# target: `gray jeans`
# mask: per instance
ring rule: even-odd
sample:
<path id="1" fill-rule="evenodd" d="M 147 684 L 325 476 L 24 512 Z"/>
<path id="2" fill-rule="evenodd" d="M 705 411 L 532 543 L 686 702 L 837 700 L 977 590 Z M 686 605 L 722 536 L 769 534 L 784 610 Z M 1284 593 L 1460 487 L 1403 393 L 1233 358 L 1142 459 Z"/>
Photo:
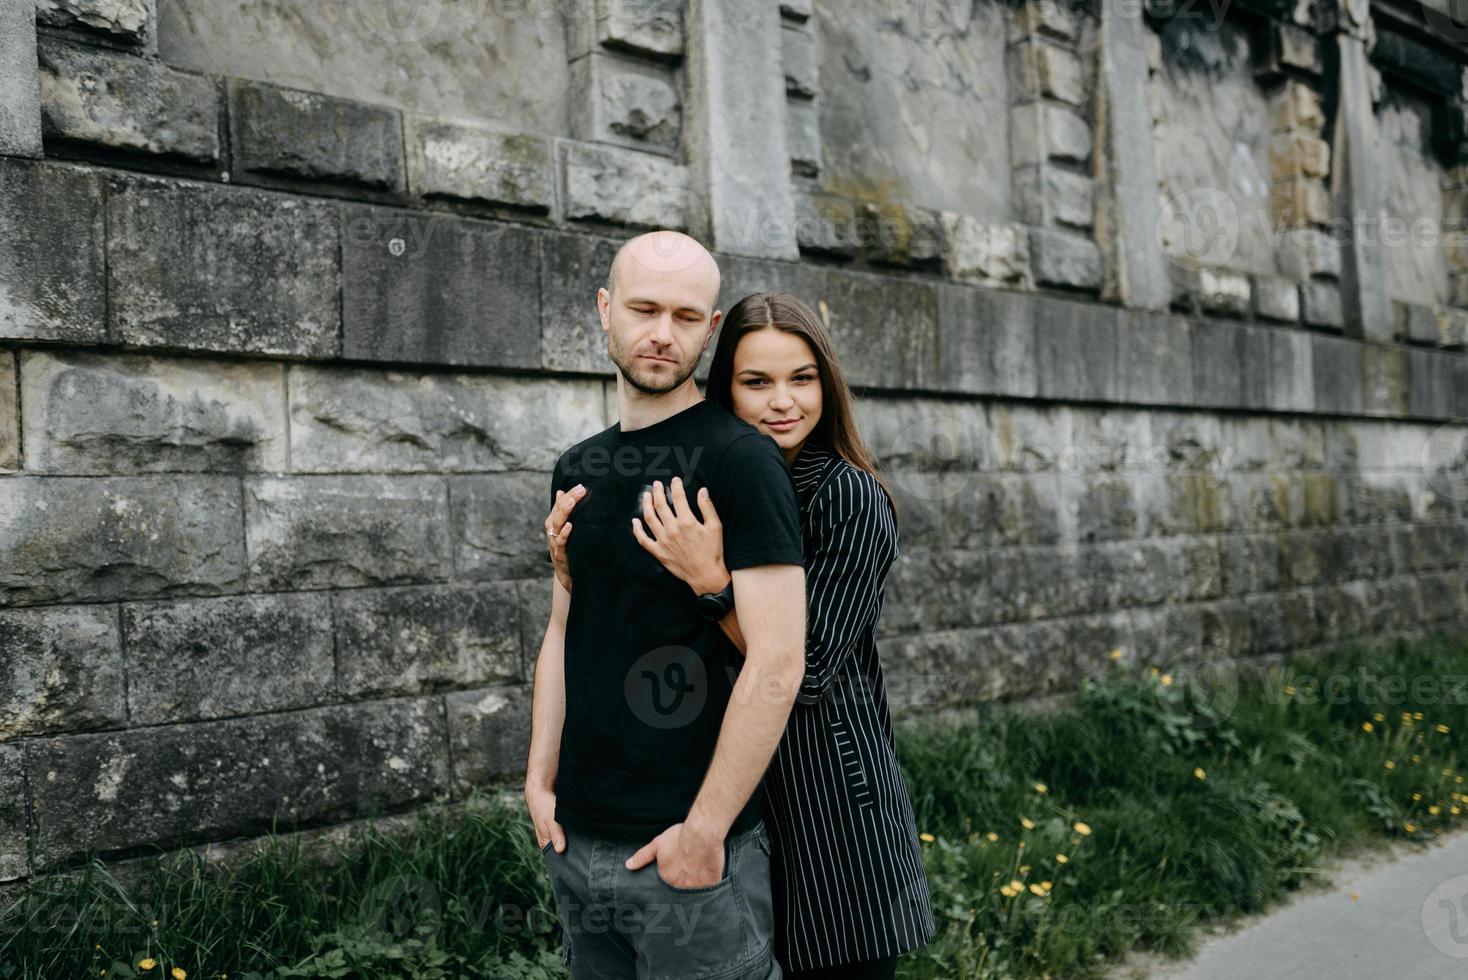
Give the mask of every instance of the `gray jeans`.
<path id="1" fill-rule="evenodd" d="M 568 847 L 559 855 L 548 842 L 541 850 L 563 926 L 563 954 L 574 980 L 779 980 L 783 976 L 774 958 L 769 839 L 763 823 L 725 840 L 724 877 L 714 885 L 679 889 L 663 881 L 655 862 L 632 872 L 623 863 L 642 845 L 608 841 L 565 828 Z"/>

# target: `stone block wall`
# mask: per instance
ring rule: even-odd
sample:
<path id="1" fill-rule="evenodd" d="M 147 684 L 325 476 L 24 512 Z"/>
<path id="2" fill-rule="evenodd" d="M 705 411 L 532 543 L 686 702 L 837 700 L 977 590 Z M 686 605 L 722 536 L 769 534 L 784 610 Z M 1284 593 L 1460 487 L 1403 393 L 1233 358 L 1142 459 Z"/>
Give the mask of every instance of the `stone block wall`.
<path id="1" fill-rule="evenodd" d="M 539 71 L 548 102 L 514 102 L 522 77 L 480 80 L 505 103 L 427 94 L 430 80 L 483 25 L 449 4 L 432 23 L 375 20 L 375 47 L 359 32 L 288 66 L 303 37 L 263 29 L 224 53 L 204 4 L 44 0 L 0 7 L 0 670 L 0 882 L 19 883 L 99 849 L 110 858 L 263 833 L 275 818 L 304 829 L 451 799 L 523 769 L 531 679 L 551 597 L 540 524 L 552 465 L 562 448 L 615 422 L 616 398 L 593 298 L 619 242 L 641 227 L 684 227 L 712 245 L 724 274 L 723 306 L 756 289 L 792 290 L 826 316 L 858 396 L 862 424 L 899 500 L 901 542 L 879 630 L 895 707 L 904 715 L 1067 691 L 1118 647 L 1142 662 L 1265 660 L 1285 651 L 1468 626 L 1468 372 L 1462 303 L 1393 295 L 1383 245 L 1332 219 L 1372 205 L 1390 161 L 1374 137 L 1373 72 L 1403 84 L 1406 39 L 1457 65 L 1468 55 L 1381 6 L 1365 21 L 1244 6 L 1210 42 L 1233 51 L 1212 120 L 1236 119 L 1267 182 L 1250 190 L 1279 233 L 1219 249 L 1190 198 L 1178 205 L 1179 174 L 1219 200 L 1203 164 L 1171 156 L 1186 129 L 1197 67 L 1171 48 L 1168 10 L 1033 2 L 884 20 L 879 4 L 601 0 L 518 18 L 509 32 L 554 39 L 504 72 Z M 1444 97 L 1429 144 L 1446 182 L 1439 197 L 1445 228 L 1460 220 L 1455 98 Z M 369 57 L 423 71 L 394 89 Z M 341 69 L 313 85 L 299 64 Z"/>

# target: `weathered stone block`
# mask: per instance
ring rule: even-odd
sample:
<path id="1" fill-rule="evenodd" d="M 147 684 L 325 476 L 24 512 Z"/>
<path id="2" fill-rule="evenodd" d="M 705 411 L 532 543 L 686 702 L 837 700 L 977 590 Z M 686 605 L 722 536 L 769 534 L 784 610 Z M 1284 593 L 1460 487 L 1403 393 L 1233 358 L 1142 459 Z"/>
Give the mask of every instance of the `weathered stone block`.
<path id="1" fill-rule="evenodd" d="M 812 102 L 792 101 L 787 105 L 786 116 L 787 144 L 790 153 L 792 172 L 801 176 L 814 177 L 819 176 L 823 163 L 819 110 Z"/>
<path id="2" fill-rule="evenodd" d="M 333 356 L 339 353 L 337 337 L 340 314 L 339 222 L 336 208 L 317 201 L 264 192 L 151 179 L 118 179 L 109 186 L 107 247 L 110 319 L 114 339 L 131 345 L 305 356 Z"/>
<path id="3" fill-rule="evenodd" d="M 95 605 L 0 611 L 0 735 L 0 739 L 124 725 L 128 721 L 124 691 L 124 668 L 116 614 L 112 607 Z"/>
<path id="4" fill-rule="evenodd" d="M 440 214 L 351 206 L 343 208 L 343 352 L 348 358 L 483 366 L 538 367 L 540 363 L 538 240 L 526 229 Z"/>
<path id="5" fill-rule="evenodd" d="M 1363 411 L 1369 415 L 1402 416 L 1408 414 L 1409 380 L 1407 350 L 1385 345 L 1368 343 L 1362 346 L 1363 390 Z"/>
<path id="6" fill-rule="evenodd" d="M 137 726 L 226 717 L 309 707 L 335 698 L 333 641 L 329 603 L 326 593 L 309 592 L 278 595 L 246 595 L 207 599 L 123 604 L 122 625 L 127 638 L 129 722 Z"/>
<path id="7" fill-rule="evenodd" d="M 1300 317 L 1300 299 L 1298 284 L 1288 279 L 1256 274 L 1252 277 L 1252 296 L 1254 313 L 1258 318 L 1286 322 L 1297 322 Z"/>
<path id="8" fill-rule="evenodd" d="M 1312 334 L 1313 385 L 1316 412 L 1335 414 L 1360 414 L 1363 404 L 1363 373 L 1361 343 L 1348 339 Z"/>
<path id="9" fill-rule="evenodd" d="M 0 63 L 8 68 L 0 77 L 0 154 L 20 157 L 41 158 L 43 153 L 37 55 L 36 12 L 31 4 L 10 3 L 0 6 Z"/>
<path id="10" fill-rule="evenodd" d="M 1308 325 L 1331 328 L 1339 330 L 1343 327 L 1344 317 L 1339 287 L 1333 283 L 1314 281 L 1301 283 L 1301 304 L 1302 318 Z"/>
<path id="11" fill-rule="evenodd" d="M 1118 314 L 1114 308 L 1074 301 L 1035 296 L 1034 318 L 1037 341 L 1040 397 L 1065 400 L 1116 401 L 1120 393 Z"/>
<path id="12" fill-rule="evenodd" d="M 802 99 L 813 99 L 819 94 L 819 66 L 815 39 L 811 32 L 803 28 L 786 24 L 781 31 L 782 63 L 787 95 Z"/>
<path id="13" fill-rule="evenodd" d="M 55 866 L 91 848 L 106 851 L 262 833 L 278 818 L 282 832 L 303 823 L 335 822 L 446 796 L 448 780 L 444 718 L 439 698 L 380 701 L 193 724 L 157 726 L 139 730 L 39 740 L 29 747 L 28 773 L 39 830 L 35 839 L 37 867 Z"/>
<path id="14" fill-rule="evenodd" d="M 1273 132 L 1285 132 L 1295 130 L 1311 133 L 1319 133 L 1325 124 L 1320 95 L 1313 89 L 1302 81 L 1291 79 L 1270 95 L 1269 102 Z"/>
<path id="15" fill-rule="evenodd" d="M 43 133 L 47 139 L 75 141 L 163 156 L 170 156 L 201 164 L 214 164 L 220 160 L 219 130 L 222 101 L 217 83 L 208 77 L 172 69 L 160 63 L 52 41 L 43 41 L 38 48 Z"/>
<path id="16" fill-rule="evenodd" d="M 552 370 L 610 373 L 614 367 L 607 354 L 607 337 L 601 326 L 597 305 L 597 291 L 604 283 L 619 242 L 580 235 L 554 233 L 541 237 L 541 274 L 542 292 L 540 308 L 542 367 Z M 726 287 L 720 295 L 732 295 Z"/>
<path id="17" fill-rule="evenodd" d="M 801 251 L 848 257 L 856 255 L 861 244 L 858 233 L 855 201 L 843 195 L 818 191 L 808 193 L 796 191 L 794 195 L 797 242 Z"/>
<path id="18" fill-rule="evenodd" d="M 1281 329 L 1269 331 L 1268 391 L 1264 407 L 1276 411 L 1311 412 L 1315 407 L 1312 347 L 1312 336 L 1302 331 Z"/>
<path id="19" fill-rule="evenodd" d="M 1392 310 L 1396 316 L 1396 340 L 1410 340 L 1415 343 L 1437 343 L 1437 315 L 1433 308 L 1395 299 L 1392 303 Z"/>
<path id="20" fill-rule="evenodd" d="M 523 773 L 528 756 L 533 688 L 528 684 L 508 684 L 473 690 L 448 693 L 444 698 L 452 749 L 454 791 L 456 795 L 466 794 L 473 787 L 495 779 Z"/>
<path id="21" fill-rule="evenodd" d="M 108 354 L 48 352 L 23 351 L 20 370 L 28 471 L 43 473 L 119 473 L 283 470 L 287 467 L 285 406 L 282 366 L 260 362 L 216 362 Z"/>
<path id="22" fill-rule="evenodd" d="M 1062 225 L 1084 230 L 1090 228 L 1094 222 L 1094 182 L 1087 177 L 1051 165 L 1017 170 L 1012 177 L 1018 213 L 1024 223 L 1038 225 Z"/>
<path id="23" fill-rule="evenodd" d="M 1084 72 L 1079 57 L 1073 52 L 1041 40 L 1027 40 L 1010 46 L 1006 51 L 1006 66 L 1011 95 L 1015 100 L 1050 97 L 1079 107 L 1085 102 Z"/>
<path id="24" fill-rule="evenodd" d="M 1128 403 L 1190 405 L 1194 400 L 1194 386 L 1192 352 L 1192 326 L 1186 318 L 1123 310 L 1119 313 L 1118 332 L 1118 369 L 1120 376 L 1120 398 Z"/>
<path id="25" fill-rule="evenodd" d="M 0 881 L 9 881 L 24 877 L 30 873 L 25 762 L 25 747 L 22 743 L 0 744 Z"/>
<path id="26" fill-rule="evenodd" d="M 1320 229 L 1310 228 L 1294 228 L 1284 232 L 1277 254 L 1280 269 L 1286 276 L 1299 282 L 1305 282 L 1316 276 L 1339 277 L 1341 269 L 1341 245 L 1335 238 Z"/>
<path id="27" fill-rule="evenodd" d="M 309 180 L 342 181 L 384 190 L 401 191 L 405 189 L 401 117 L 397 110 L 313 92 L 296 90 L 243 79 L 228 80 L 234 166 L 237 170 L 302 178 Z"/>
<path id="28" fill-rule="evenodd" d="M 549 211 L 554 202 L 554 173 L 550 141 L 533 135 L 502 133 L 449 121 L 409 116 L 405 120 L 410 188 L 413 193 L 427 198 L 446 198 L 480 202 L 539 212 Z"/>
<path id="29" fill-rule="evenodd" d="M 843 351 L 843 366 L 849 383 L 900 389 L 929 389 L 938 383 L 938 303 L 936 289 L 931 284 L 915 280 L 831 269 L 825 294 L 830 308 L 829 328 L 833 342 Z"/>
<path id="30" fill-rule="evenodd" d="M 121 477 L 109 480 L 60 477 L 7 479 L 0 501 L 0 605 L 68 601 L 106 601 L 147 596 L 217 594 L 243 585 L 244 556 L 239 535 L 240 501 L 236 476 Z"/>
<path id="31" fill-rule="evenodd" d="M 548 510 L 549 482 L 543 473 L 513 473 L 448 476 L 452 529 L 451 545 L 456 576 L 478 581 L 543 576 L 548 568 L 546 544 L 542 527 Z"/>
<path id="32" fill-rule="evenodd" d="M 590 142 L 603 142 L 670 153 L 677 149 L 682 123 L 682 104 L 674 76 L 663 68 L 610 53 L 594 51 L 570 64 L 572 90 L 579 94 L 570 105 L 571 133 L 574 138 Z"/>
<path id="33" fill-rule="evenodd" d="M 11 351 L 0 351 L 0 473 L 14 471 L 20 467 L 19 419 L 18 414 L 19 408 L 15 358 Z"/>
<path id="34" fill-rule="evenodd" d="M 1435 310 L 1435 319 L 1437 328 L 1435 341 L 1440 347 L 1457 350 L 1468 346 L 1468 310 L 1446 307 Z"/>
<path id="35" fill-rule="evenodd" d="M 1296 178 L 1324 178 L 1330 173 L 1330 145 L 1318 136 L 1296 131 L 1275 133 L 1270 139 L 1269 154 L 1272 178 L 1276 181 L 1284 181 Z"/>
<path id="36" fill-rule="evenodd" d="M 1092 147 L 1092 131 L 1088 122 L 1079 114 L 1067 108 L 1041 102 L 1012 106 L 1009 117 L 1010 157 L 1014 167 L 1036 166 L 1051 160 L 1085 164 L 1090 158 Z"/>
<path id="37" fill-rule="evenodd" d="M 863 232 L 861 236 L 867 260 L 874 264 L 937 267 L 943 260 L 946 247 L 945 233 L 940 214 L 930 209 L 911 207 L 894 202 L 864 202 L 859 210 L 857 220 Z"/>
<path id="38" fill-rule="evenodd" d="M 595 0 L 589 3 L 575 5 L 567 20 L 567 55 L 571 60 L 580 57 L 598 46 L 626 50 L 653 57 L 675 58 L 684 52 L 684 33 L 683 12 L 685 4 L 680 0 Z"/>
<path id="39" fill-rule="evenodd" d="M 55 340 L 94 344 L 106 339 L 106 297 L 104 277 L 104 225 L 102 185 L 98 175 L 77 168 L 0 158 L 0 239 L 8 244 L 0 253 L 0 281 L 5 284 L 0 300 L 0 338 Z"/>
<path id="40" fill-rule="evenodd" d="M 1016 37 L 1026 38 L 1042 34 L 1062 40 L 1072 40 L 1076 37 L 1078 25 L 1076 15 L 1068 8 L 1052 0 L 1024 0 L 1013 12 Z"/>
<path id="41" fill-rule="evenodd" d="M 560 141 L 565 191 L 563 203 L 566 218 L 573 220 L 596 220 L 638 228 L 687 228 L 690 199 L 687 168 L 661 157 L 623 148 Z"/>
<path id="42" fill-rule="evenodd" d="M 1408 350 L 1396 352 L 1404 356 L 1399 368 L 1407 377 L 1396 377 L 1399 387 L 1395 392 L 1399 400 L 1394 404 L 1401 410 L 1398 414 L 1410 414 L 1415 417 L 1436 418 L 1447 418 L 1454 415 L 1454 384 L 1453 369 L 1460 356 L 1440 354 L 1427 351 Z"/>
<path id="43" fill-rule="evenodd" d="M 1273 182 L 1270 189 L 1270 213 L 1276 223 L 1282 227 L 1293 228 L 1322 225 L 1331 220 L 1329 197 L 1322 181 L 1312 178 L 1282 178 Z"/>
<path id="44" fill-rule="evenodd" d="M 1251 284 L 1246 274 L 1223 269 L 1179 265 L 1173 262 L 1169 267 L 1175 293 L 1190 295 L 1196 299 L 1200 308 L 1207 313 L 1240 317 L 1247 316 L 1251 307 Z"/>
<path id="45" fill-rule="evenodd" d="M 368 370 L 323 368 L 294 366 L 289 375 L 291 414 L 291 470 L 298 473 L 369 472 L 432 472 L 530 470 L 550 472 L 562 449 L 601 430 L 602 392 L 598 383 L 524 379 L 461 374 L 409 374 Z"/>
<path id="46" fill-rule="evenodd" d="M 1033 397 L 1038 393 L 1038 366 L 1030 298 L 1020 293 L 944 284 L 937 287 L 938 309 L 939 376 L 942 389 L 970 394 L 987 394 Z"/>
<path id="47" fill-rule="evenodd" d="M 141 48 L 148 52 L 156 51 L 157 25 L 156 0 L 36 0 L 34 14 L 36 21 L 48 27 L 80 31 L 119 44 Z"/>
<path id="48" fill-rule="evenodd" d="M 1243 332 L 1234 324 L 1199 319 L 1193 323 L 1192 338 L 1193 401 L 1198 405 L 1207 405 L 1216 408 L 1243 408 L 1243 374 L 1249 370 L 1268 371 L 1266 364 L 1248 365 L 1243 357 Z"/>
<path id="49" fill-rule="evenodd" d="M 513 581 L 462 586 L 340 591 L 332 594 L 332 617 L 340 651 L 338 668 L 341 693 L 353 697 L 425 693 L 447 686 L 460 687 L 523 679 L 517 600 Z"/>
<path id="50" fill-rule="evenodd" d="M 944 231 L 945 249 L 949 274 L 956 278 L 992 284 L 1023 283 L 1028 280 L 1030 265 L 1029 242 L 1023 226 L 1015 224 L 985 224 L 967 215 L 943 211 L 939 217 Z"/>
<path id="51" fill-rule="evenodd" d="M 1035 283 L 1093 290 L 1100 286 L 1102 277 L 1100 251 L 1090 238 L 1052 229 L 1028 228 L 1030 261 Z"/>
<path id="52" fill-rule="evenodd" d="M 252 589 L 299 589 L 393 584 L 442 580 L 448 576 L 447 502 L 442 478 L 427 476 L 356 476 L 253 477 L 245 479 L 245 535 Z"/>

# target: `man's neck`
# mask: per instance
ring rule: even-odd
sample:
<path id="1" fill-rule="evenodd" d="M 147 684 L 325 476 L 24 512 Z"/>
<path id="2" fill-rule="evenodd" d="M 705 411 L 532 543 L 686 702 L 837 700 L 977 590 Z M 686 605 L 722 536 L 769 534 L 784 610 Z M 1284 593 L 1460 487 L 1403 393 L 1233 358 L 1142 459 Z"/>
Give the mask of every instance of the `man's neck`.
<path id="1" fill-rule="evenodd" d="M 618 376 L 619 427 L 621 432 L 629 432 L 655 424 L 704 400 L 691 376 L 679 387 L 668 392 L 655 395 L 646 394 L 630 386 L 625 379 Z"/>

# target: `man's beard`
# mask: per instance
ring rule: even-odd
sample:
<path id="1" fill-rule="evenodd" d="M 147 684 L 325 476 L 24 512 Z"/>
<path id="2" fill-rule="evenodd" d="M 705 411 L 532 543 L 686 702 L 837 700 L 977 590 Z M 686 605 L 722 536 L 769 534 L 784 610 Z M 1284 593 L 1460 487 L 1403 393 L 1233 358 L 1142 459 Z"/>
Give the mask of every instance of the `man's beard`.
<path id="1" fill-rule="evenodd" d="M 623 350 L 617 342 L 614 334 L 608 337 L 608 353 L 622 376 L 632 387 L 646 394 L 661 394 L 674 389 L 685 382 L 697 369 L 697 359 L 684 371 L 681 366 L 666 379 L 661 378 L 651 382 L 639 380 L 634 374 L 637 358 Z"/>

